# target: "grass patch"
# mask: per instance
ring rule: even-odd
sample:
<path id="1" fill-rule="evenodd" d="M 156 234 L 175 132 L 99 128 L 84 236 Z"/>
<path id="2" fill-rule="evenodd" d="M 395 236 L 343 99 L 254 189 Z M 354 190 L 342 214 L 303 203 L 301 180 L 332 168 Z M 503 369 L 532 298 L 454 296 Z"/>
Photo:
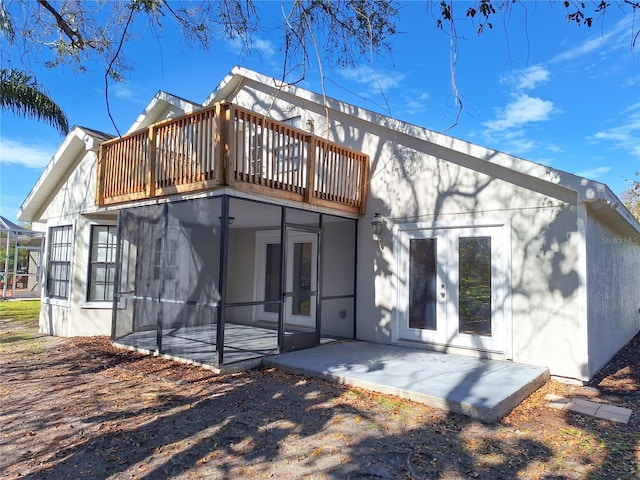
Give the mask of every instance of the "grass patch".
<path id="1" fill-rule="evenodd" d="M 38 300 L 30 300 L 26 301 L 8 301 L 0 302 L 0 320 L 16 320 L 23 324 L 27 324 L 30 326 L 37 326 L 39 315 L 41 302 Z"/>

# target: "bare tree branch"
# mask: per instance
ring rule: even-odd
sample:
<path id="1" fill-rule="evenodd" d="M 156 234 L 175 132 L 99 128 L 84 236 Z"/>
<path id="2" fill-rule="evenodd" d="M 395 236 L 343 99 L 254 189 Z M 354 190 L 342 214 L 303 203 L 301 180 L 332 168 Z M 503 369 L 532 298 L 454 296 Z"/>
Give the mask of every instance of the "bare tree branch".
<path id="1" fill-rule="evenodd" d="M 69 24 L 51 4 L 46 0 L 36 0 L 40 5 L 50 12 L 55 19 L 57 25 L 61 32 L 65 34 L 74 48 L 83 49 L 87 45 L 79 31 L 71 28 Z"/>

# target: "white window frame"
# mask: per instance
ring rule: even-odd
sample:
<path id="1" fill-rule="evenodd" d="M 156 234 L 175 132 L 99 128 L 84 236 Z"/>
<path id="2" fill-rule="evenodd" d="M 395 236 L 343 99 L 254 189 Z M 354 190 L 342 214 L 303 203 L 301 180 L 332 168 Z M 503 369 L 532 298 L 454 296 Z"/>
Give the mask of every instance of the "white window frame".
<path id="1" fill-rule="evenodd" d="M 93 228 L 102 226 L 107 227 L 117 227 L 117 221 L 88 221 L 86 228 L 85 239 L 88 246 L 86 272 L 86 280 L 84 285 L 84 289 L 82 301 L 82 308 L 111 309 L 113 304 L 113 300 L 101 301 L 89 300 L 89 295 L 91 283 L 91 268 L 92 232 Z M 118 247 L 116 237 L 116 251 Z"/>
<path id="2" fill-rule="evenodd" d="M 69 307 L 73 287 L 75 242 L 75 222 L 71 221 L 67 223 L 62 223 L 55 225 L 48 226 L 47 234 L 46 262 L 44 273 L 43 304 L 47 304 Z M 51 258 L 51 250 L 52 231 L 59 228 L 69 228 L 69 254 L 68 262 L 69 264 L 67 297 L 49 296 L 49 277 Z"/>

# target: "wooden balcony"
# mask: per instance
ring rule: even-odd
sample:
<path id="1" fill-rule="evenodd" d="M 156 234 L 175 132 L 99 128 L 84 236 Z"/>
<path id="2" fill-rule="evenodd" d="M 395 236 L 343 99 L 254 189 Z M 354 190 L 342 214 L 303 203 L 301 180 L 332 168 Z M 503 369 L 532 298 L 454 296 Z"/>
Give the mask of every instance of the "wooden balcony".
<path id="1" fill-rule="evenodd" d="M 229 103 L 225 102 L 179 117 L 154 124 L 147 128 L 103 143 L 99 151 L 96 203 L 101 206 L 159 197 L 227 187 L 271 197 L 283 198 L 355 213 L 364 213 L 368 182 L 369 160 L 367 155 L 349 149 Z"/>

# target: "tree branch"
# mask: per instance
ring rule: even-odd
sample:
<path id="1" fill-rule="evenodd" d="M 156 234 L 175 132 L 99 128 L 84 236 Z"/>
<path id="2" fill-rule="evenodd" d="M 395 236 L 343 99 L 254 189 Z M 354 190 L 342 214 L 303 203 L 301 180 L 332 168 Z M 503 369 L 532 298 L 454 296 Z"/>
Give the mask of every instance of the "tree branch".
<path id="1" fill-rule="evenodd" d="M 83 49 L 87 44 L 78 30 L 73 30 L 69 24 L 53 6 L 46 0 L 37 0 L 38 3 L 48 11 L 49 11 L 56 21 L 56 23 L 59 28 L 68 38 L 74 48 Z"/>
<path id="2" fill-rule="evenodd" d="M 119 42 L 118 47 L 107 68 L 105 71 L 105 98 L 107 110 L 108 115 L 118 135 L 118 136 L 122 136 L 116 124 L 111 112 L 109 98 L 109 76 L 113 67 L 113 66 L 121 52 L 127 33 L 129 27 L 135 13 L 134 9 L 130 9 L 129 15 L 128 17 L 121 36 Z"/>

